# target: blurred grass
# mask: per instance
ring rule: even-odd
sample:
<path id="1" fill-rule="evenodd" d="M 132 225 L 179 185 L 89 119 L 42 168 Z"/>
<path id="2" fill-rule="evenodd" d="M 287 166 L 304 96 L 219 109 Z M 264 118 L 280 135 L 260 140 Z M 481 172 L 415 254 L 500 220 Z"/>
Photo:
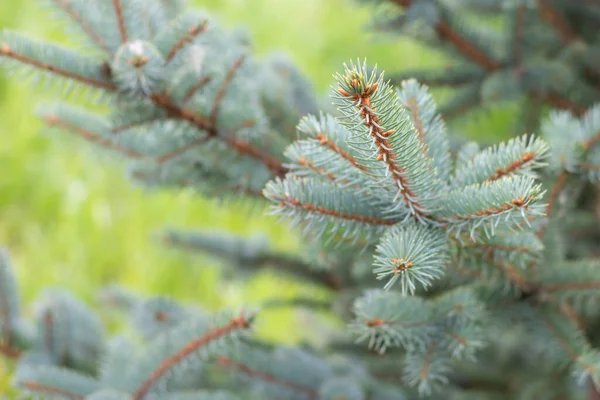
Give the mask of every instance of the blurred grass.
<path id="1" fill-rule="evenodd" d="M 209 308 L 253 302 L 275 295 L 289 296 L 308 289 L 263 274 L 244 285 L 219 278 L 219 267 L 202 257 L 166 249 L 151 240 L 150 234 L 168 225 L 180 228 L 202 227 L 229 230 L 242 234 L 265 231 L 279 248 L 296 249 L 297 240 L 284 225 L 262 216 L 262 211 L 240 203 L 224 206 L 202 198 L 188 191 L 146 191 L 131 185 L 123 176 L 122 166 L 94 154 L 87 145 L 65 135 L 51 137 L 40 134 L 40 123 L 33 116 L 35 103 L 53 97 L 52 93 L 2 76 L 0 82 L 0 243 L 8 246 L 12 253 L 24 299 L 29 302 L 47 285 L 63 285 L 91 303 L 99 286 L 115 281 L 142 293 L 165 294 L 182 300 L 201 303 Z M 363 29 L 369 19 L 369 9 L 358 7 L 347 0 L 206 0 L 194 2 L 212 10 L 225 25 L 236 27 L 240 24 L 246 25 L 259 57 L 274 49 L 288 52 L 304 72 L 314 80 L 316 89 L 321 93 L 326 90 L 334 73 L 349 59 L 365 58 L 384 69 L 395 70 L 439 63 L 437 56 L 406 40 L 391 42 L 377 41 Z M 62 41 L 68 40 L 60 30 L 61 21 L 50 21 L 34 0 L 14 0 L 0 2 L 0 27 L 15 29 L 33 37 Z M 304 330 L 294 328 L 300 323 L 297 315 L 285 311 L 270 312 L 261 331 L 265 336 L 292 343 L 305 336 Z M 478 135 L 481 130 L 467 127 Z M 475 120 L 470 126 L 481 126 Z"/>

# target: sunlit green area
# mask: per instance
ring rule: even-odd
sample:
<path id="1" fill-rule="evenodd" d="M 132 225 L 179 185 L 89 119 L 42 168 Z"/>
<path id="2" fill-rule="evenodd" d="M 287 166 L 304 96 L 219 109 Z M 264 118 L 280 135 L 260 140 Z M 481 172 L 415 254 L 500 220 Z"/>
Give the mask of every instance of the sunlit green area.
<path id="1" fill-rule="evenodd" d="M 270 236 L 275 246 L 292 251 L 298 247 L 298 240 L 287 227 L 264 215 L 262 206 L 239 202 L 220 204 L 185 190 L 148 191 L 134 186 L 124 178 L 124 164 L 94 152 L 91 146 L 67 135 L 46 134 L 34 114 L 36 104 L 57 94 L 52 88 L 29 84 L 22 79 L 10 79 L 3 73 L 0 78 L 0 242 L 10 249 L 15 263 L 24 299 L 28 302 L 34 299 L 44 287 L 51 285 L 64 286 L 94 305 L 96 291 L 107 283 L 118 282 L 140 293 L 169 295 L 185 301 L 200 303 L 210 309 L 226 305 L 255 304 L 268 297 L 292 296 L 308 289 L 263 273 L 250 281 L 241 281 L 230 275 L 223 275 L 218 263 L 198 255 L 167 249 L 151 236 L 165 227 L 231 230 L 243 235 L 261 232 Z M 275 50 L 286 52 L 315 83 L 315 89 L 324 96 L 334 74 L 348 59 L 365 58 L 384 69 L 395 70 L 439 63 L 439 56 L 405 40 L 376 38 L 365 29 L 372 11 L 347 0 L 196 0 L 196 4 L 210 9 L 223 24 L 233 27 L 245 26 L 253 39 L 258 57 Z M 34 37 L 75 44 L 76 40 L 61 32 L 61 21 L 48 19 L 48 14 L 36 0 L 0 1 L 0 27 L 14 29 Z M 264 336 L 291 343 L 303 337 L 308 329 L 297 329 L 298 325 L 308 326 L 311 322 L 305 315 L 283 310 L 268 312 L 259 328 Z M 477 121 L 470 121 L 468 127 L 472 134 L 481 136 Z M 498 116 L 491 116 L 495 125 L 502 124 Z"/>

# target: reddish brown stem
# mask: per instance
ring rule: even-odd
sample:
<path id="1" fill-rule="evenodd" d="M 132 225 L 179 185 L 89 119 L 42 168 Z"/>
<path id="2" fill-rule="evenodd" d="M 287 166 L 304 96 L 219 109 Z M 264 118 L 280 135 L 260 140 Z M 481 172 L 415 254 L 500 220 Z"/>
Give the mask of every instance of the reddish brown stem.
<path id="1" fill-rule="evenodd" d="M 315 136 L 315 139 L 319 141 L 320 144 L 326 146 L 331 150 L 350 163 L 354 167 L 367 174 L 371 174 L 368 168 L 362 165 L 350 154 L 341 148 L 332 140 L 327 136 L 321 132 Z"/>
<path id="2" fill-rule="evenodd" d="M 296 392 L 300 393 L 313 399 L 318 399 L 319 395 L 318 391 L 312 388 L 304 386 L 303 385 L 280 378 L 267 372 L 256 369 L 235 361 L 223 356 L 217 358 L 217 362 L 222 366 L 236 369 L 253 378 Z"/>
<path id="3" fill-rule="evenodd" d="M 540 290 L 541 289 L 547 292 L 551 292 L 565 290 L 577 290 L 596 289 L 600 289 L 600 282 L 573 282 L 571 283 L 561 283 L 545 285 L 540 286 Z"/>
<path id="4" fill-rule="evenodd" d="M 514 199 L 498 207 L 491 207 L 484 209 L 479 210 L 475 212 L 466 214 L 440 218 L 439 220 L 445 222 L 468 220 L 479 217 L 492 216 L 501 214 L 510 210 L 517 209 L 527 208 L 530 202 L 533 201 L 533 198 L 524 199 L 519 197 L 518 199 Z"/>
<path id="5" fill-rule="evenodd" d="M 494 174 L 487 180 L 489 182 L 497 180 L 511 173 L 512 173 L 521 168 L 525 165 L 531 162 L 535 159 L 535 155 L 530 152 L 526 152 L 520 159 L 515 161 L 509 165 L 503 168 L 498 168 Z"/>
<path id="6" fill-rule="evenodd" d="M 209 83 L 212 78 L 210 76 L 206 76 L 201 79 L 193 86 L 187 91 L 183 99 L 184 104 L 188 102 L 194 96 L 197 91 L 203 87 L 208 83 Z"/>
<path id="7" fill-rule="evenodd" d="M 121 0 L 113 0 L 113 6 L 117 19 L 118 26 L 122 44 L 123 43 L 126 43 L 128 40 L 127 30 L 126 29 Z"/>
<path id="8" fill-rule="evenodd" d="M 21 353 L 18 349 L 11 347 L 8 343 L 0 341 L 0 353 L 11 359 L 16 359 L 20 357 Z"/>
<path id="9" fill-rule="evenodd" d="M 551 189 L 545 211 L 546 218 L 550 218 L 551 214 L 552 214 L 559 196 L 566 184 L 568 179 L 569 173 L 563 170 L 559 175 L 557 179 Z M 538 237 L 542 238 L 544 236 L 547 224 L 543 224 L 540 228 L 538 232 Z"/>
<path id="10" fill-rule="evenodd" d="M 523 246 L 518 246 L 500 245 L 494 244 L 476 243 L 471 244 L 467 244 L 462 247 L 466 248 L 471 247 L 479 248 L 484 252 L 505 251 L 522 253 L 529 254 L 532 256 L 535 256 L 535 252 L 533 252 L 530 248 Z"/>
<path id="11" fill-rule="evenodd" d="M 184 146 L 180 147 L 157 158 L 156 161 L 158 164 L 162 164 L 184 153 L 193 148 L 200 146 L 210 140 L 210 136 L 206 136 L 197 139 Z"/>
<path id="12" fill-rule="evenodd" d="M 540 317 L 543 323 L 554 337 L 560 346 L 563 350 L 574 363 L 580 363 L 581 367 L 590 372 L 590 374 L 595 373 L 595 366 L 588 364 L 582 362 L 577 352 L 560 333 L 552 323 L 546 319 L 541 315 Z"/>
<path id="13" fill-rule="evenodd" d="M 288 196 L 281 198 L 280 206 L 285 207 L 300 208 L 313 213 L 325 215 L 341 219 L 374 225 L 389 226 L 396 224 L 398 220 L 388 220 L 380 218 L 348 213 L 344 213 L 331 209 L 327 209 L 323 207 L 308 203 L 303 203 L 296 199 Z"/>
<path id="14" fill-rule="evenodd" d="M 502 264 L 498 263 L 493 260 L 493 255 L 489 254 L 487 260 L 491 266 L 497 269 L 506 275 L 507 279 L 519 289 L 525 292 L 532 290 L 526 279 L 518 268 L 513 265 L 509 263 Z"/>
<path id="15" fill-rule="evenodd" d="M 64 10 L 82 29 L 86 33 L 90 39 L 102 48 L 105 52 L 110 53 L 110 49 L 106 44 L 104 40 L 84 18 L 71 7 L 69 0 L 52 0 L 56 5 Z"/>
<path id="16" fill-rule="evenodd" d="M 131 158 L 137 159 L 145 157 L 144 155 L 132 149 L 125 148 L 111 141 L 89 131 L 76 127 L 54 115 L 49 116 L 44 118 L 45 122 L 50 126 L 57 126 L 73 133 L 89 141 L 97 144 L 103 147 L 117 151 Z"/>
<path id="17" fill-rule="evenodd" d="M 488 56 L 480 49 L 453 30 L 447 22 L 441 19 L 435 26 L 436 31 L 441 38 L 444 39 L 453 44 L 456 49 L 467 58 L 473 61 L 484 68 L 488 71 L 493 71 L 498 69 L 500 65 Z"/>
<path id="18" fill-rule="evenodd" d="M 579 169 L 580 168 L 584 170 L 600 170 L 600 164 L 583 163 L 579 165 Z"/>
<path id="19" fill-rule="evenodd" d="M 592 137 L 583 143 L 584 150 L 586 153 L 595 145 L 599 142 L 600 142 L 600 132 L 598 132 Z"/>
<path id="20" fill-rule="evenodd" d="M 168 53 L 166 57 L 166 63 L 170 62 L 176 56 L 178 52 L 182 49 L 189 43 L 193 41 L 195 37 L 201 33 L 206 31 L 207 21 L 204 21 L 199 24 L 189 29 L 186 35 L 179 40 Z"/>
<path id="21" fill-rule="evenodd" d="M 4 352 L 3 349 L 10 349 L 12 345 L 12 328 L 10 310 L 9 305 L 9 301 L 4 291 L 0 291 L 0 331 L 3 336 L 3 340 L 0 340 L 0 352 Z"/>
<path id="22" fill-rule="evenodd" d="M 233 148 L 240 154 L 249 156 L 259 161 L 263 164 L 277 176 L 282 177 L 287 173 L 287 169 L 282 165 L 280 161 L 260 151 L 260 149 L 248 143 L 233 137 L 227 137 L 217 136 L 218 139 L 226 143 Z"/>
<path id="23" fill-rule="evenodd" d="M 426 354 L 423 367 L 420 373 L 420 377 L 422 380 L 426 380 L 429 375 L 429 370 L 431 362 L 431 359 L 436 346 L 436 342 L 432 341 L 429 346 Z"/>
<path id="24" fill-rule="evenodd" d="M 548 24 L 552 26 L 557 33 L 564 45 L 568 44 L 572 41 L 576 39 L 576 35 L 567 22 L 559 12 L 550 4 L 548 0 L 537 0 L 538 6 L 539 11 L 541 16 Z"/>
<path id="25" fill-rule="evenodd" d="M 48 354 L 52 354 L 54 351 L 54 343 L 53 320 L 53 316 L 52 311 L 48 310 L 44 313 L 43 317 L 44 337 L 44 341 Z"/>
<path id="26" fill-rule="evenodd" d="M 490 71 L 500 68 L 498 62 L 492 59 L 480 49 L 459 34 L 451 28 L 447 21 L 440 19 L 435 26 L 435 29 L 439 36 L 453 45 L 463 56 Z M 414 1 L 412 0 L 391 0 L 396 4 L 402 7 L 408 7 L 412 5 Z"/>
<path id="27" fill-rule="evenodd" d="M 514 52 L 513 57 L 513 61 L 516 66 L 520 66 L 521 62 L 523 47 L 523 42 L 524 28 L 526 16 L 526 8 L 522 3 L 517 9 L 516 14 L 515 38 L 514 36 L 515 43 L 513 44 Z"/>
<path id="28" fill-rule="evenodd" d="M 218 114 L 220 106 L 227 91 L 236 73 L 242 65 L 246 56 L 241 56 L 234 61 L 229 70 L 216 96 L 209 118 L 213 126 L 216 126 L 217 122 Z"/>
<path id="29" fill-rule="evenodd" d="M 559 109 L 568 110 L 577 116 L 583 115 L 586 111 L 585 107 L 573 101 L 558 94 L 554 93 L 549 93 L 541 96 L 537 93 L 532 93 L 532 97 L 540 98 L 552 106 Z"/>
<path id="30" fill-rule="evenodd" d="M 559 175 L 552 188 L 550 192 L 547 205 L 545 212 L 546 218 L 549 218 L 551 215 L 555 206 L 558 197 L 564 188 L 567 182 L 569 174 L 565 169 Z M 591 150 L 592 147 L 600 141 L 600 131 L 598 133 L 586 141 L 582 144 L 584 151 L 584 155 Z M 543 238 L 547 224 L 543 224 L 538 233 L 538 237 Z"/>
<path id="31" fill-rule="evenodd" d="M 595 386 L 594 382 L 590 379 L 589 385 L 588 400 L 600 400 L 600 392 L 596 386 Z"/>
<path id="32" fill-rule="evenodd" d="M 419 140 L 420 138 L 421 143 L 426 144 L 426 138 L 422 120 L 421 120 L 419 112 L 419 108 L 416 100 L 413 96 L 404 106 L 411 112 L 412 117 L 414 126 L 418 134 Z"/>
<path id="33" fill-rule="evenodd" d="M 82 400 L 86 397 L 73 393 L 69 392 L 47 385 L 31 381 L 23 381 L 20 385 L 31 391 L 36 392 L 47 395 L 74 400 Z"/>
<path id="34" fill-rule="evenodd" d="M 132 128 L 144 125 L 163 120 L 166 119 L 163 117 L 153 117 L 155 118 L 150 118 L 145 120 L 137 121 L 119 126 L 115 127 L 112 129 L 112 133 L 113 133 L 117 134 L 128 130 Z"/>
<path id="35" fill-rule="evenodd" d="M 35 59 L 18 54 L 13 51 L 8 44 L 5 43 L 0 46 L 0 55 L 8 57 L 27 65 L 43 70 L 47 71 L 59 76 L 94 87 L 105 89 L 111 91 L 116 90 L 116 87 L 112 82 L 104 81 L 78 75 L 69 71 L 61 69 L 53 65 L 41 62 Z"/>
<path id="36" fill-rule="evenodd" d="M 245 329 L 249 328 L 250 324 L 246 317 L 242 315 L 234 318 L 227 324 L 209 331 L 201 337 L 191 341 L 180 350 L 171 356 L 165 359 L 138 388 L 133 395 L 133 400 L 141 400 L 160 379 L 174 367 L 190 356 L 202 347 L 231 333 L 237 330 Z"/>

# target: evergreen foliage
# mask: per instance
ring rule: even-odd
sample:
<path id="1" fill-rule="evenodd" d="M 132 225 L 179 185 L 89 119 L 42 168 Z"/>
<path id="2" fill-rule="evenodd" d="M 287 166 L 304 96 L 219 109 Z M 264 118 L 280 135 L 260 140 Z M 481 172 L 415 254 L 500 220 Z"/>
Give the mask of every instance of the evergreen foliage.
<path id="1" fill-rule="evenodd" d="M 0 38 L 0 59 L 9 72 L 22 73 L 96 94 L 108 113 L 93 112 L 62 103 L 41 105 L 39 113 L 48 126 L 80 136 L 103 150 L 130 159 L 129 176 L 145 185 L 191 187 L 206 196 L 225 198 L 242 195 L 271 203 L 273 212 L 303 231 L 306 246 L 301 255 L 280 253 L 262 239 L 242 239 L 212 232 L 165 231 L 165 244 L 200 250 L 227 260 L 236 269 L 250 271 L 266 268 L 307 280 L 330 291 L 329 300 L 295 299 L 282 305 L 332 310 L 348 323 L 348 329 L 326 338 L 326 346 L 287 347 L 261 341 L 250 333 L 259 313 L 246 311 L 209 313 L 161 297 L 141 298 L 118 287 L 106 288 L 100 297 L 105 305 L 120 309 L 135 330 L 110 338 L 93 312 L 69 294 L 55 288 L 42 294 L 32 322 L 24 318 L 7 251 L 0 252 L 0 352 L 15 361 L 14 386 L 39 398 L 86 399 L 348 399 L 459 398 L 496 399 L 583 398 L 600 386 L 600 360 L 597 335 L 600 264 L 593 256 L 598 250 L 597 200 L 592 186 L 600 177 L 600 106 L 591 106 L 586 112 L 554 111 L 542 126 L 540 137 L 528 135 L 485 149 L 472 142 L 453 152 L 444 122 L 427 87 L 410 78 L 394 86 L 366 63 L 350 63 L 336 78 L 332 93 L 334 109 L 323 113 L 306 80 L 288 61 L 276 55 L 263 62 L 253 59 L 247 38 L 221 28 L 208 16 L 184 12 L 180 2 L 102 1 L 51 1 L 47 3 L 89 42 L 82 50 L 74 51 L 6 32 Z M 447 38 L 456 38 L 443 18 L 455 19 L 434 1 L 418 1 L 407 15 L 429 18 Z M 484 64 L 504 65 L 487 55 Z M 480 32 L 477 40 L 498 40 Z M 469 78 L 481 75 L 466 67 Z"/>
<path id="2" fill-rule="evenodd" d="M 517 102 L 522 113 L 516 126 L 518 131 L 537 131 L 545 110 L 552 108 L 566 110 L 580 116 L 592 105 L 600 100 L 600 44 L 597 37 L 600 9 L 596 1 L 544 0 L 359 0 L 364 3 L 378 5 L 373 24 L 373 29 L 386 33 L 407 35 L 443 52 L 448 58 L 447 65 L 439 69 L 425 69 L 395 73 L 390 78 L 395 85 L 407 78 L 415 78 L 428 86 L 449 88 L 450 95 L 441 108 L 441 113 L 448 120 L 469 111 L 495 107 L 500 103 Z"/>

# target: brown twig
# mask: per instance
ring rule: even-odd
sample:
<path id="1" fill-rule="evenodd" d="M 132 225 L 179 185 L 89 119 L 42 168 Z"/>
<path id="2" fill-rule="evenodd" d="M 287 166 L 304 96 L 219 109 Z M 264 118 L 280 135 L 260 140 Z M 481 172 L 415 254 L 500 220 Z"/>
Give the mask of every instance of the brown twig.
<path id="1" fill-rule="evenodd" d="M 12 333 L 11 315 L 10 312 L 9 301 L 4 291 L 0 291 L 0 331 L 3 337 L 0 341 L 0 352 L 6 353 L 8 354 L 10 349 L 12 346 L 12 340 L 13 342 Z"/>
<path id="2" fill-rule="evenodd" d="M 143 120 L 131 122 L 123 125 L 112 128 L 112 133 L 118 134 L 119 133 L 126 131 L 135 127 L 153 123 L 155 122 L 164 120 L 165 118 L 161 116 L 158 116 Z"/>
<path id="3" fill-rule="evenodd" d="M 256 369 L 235 361 L 223 356 L 217 358 L 218 364 L 225 367 L 234 368 L 253 378 L 258 379 L 273 385 L 279 386 L 292 391 L 301 393 L 306 396 L 312 399 L 317 399 L 320 397 L 318 391 L 312 388 L 293 382 L 281 378 L 267 372 Z"/>
<path id="4" fill-rule="evenodd" d="M 53 354 L 54 350 L 54 339 L 53 322 L 54 318 L 52 313 L 50 310 L 46 310 L 43 315 L 42 322 L 43 320 L 44 336 L 44 343 L 46 347 L 48 354 Z"/>
<path id="5" fill-rule="evenodd" d="M 166 62 L 169 63 L 176 56 L 178 52 L 182 49 L 189 43 L 193 41 L 196 36 L 203 32 L 207 31 L 207 21 L 204 21 L 199 24 L 194 26 L 188 30 L 187 34 L 178 41 L 171 49 L 168 53 L 166 57 Z"/>
<path id="6" fill-rule="evenodd" d="M 122 5 L 120 0 L 113 0 L 113 6 L 117 19 L 118 26 L 121 39 L 121 43 L 125 43 L 128 41 L 128 37 L 124 18 Z"/>
<path id="7" fill-rule="evenodd" d="M 205 136 L 192 141 L 184 146 L 178 148 L 163 155 L 159 157 L 155 160 L 157 164 L 162 164 L 184 153 L 193 148 L 198 147 L 206 143 L 210 138 L 209 136 Z"/>
<path id="8" fill-rule="evenodd" d="M 547 103 L 556 108 L 570 111 L 577 116 L 583 115 L 586 111 L 586 107 L 583 106 L 573 101 L 558 94 L 554 93 L 540 94 L 536 92 L 529 94 L 536 98 L 540 98 Z"/>
<path id="9" fill-rule="evenodd" d="M 187 91 L 183 99 L 183 103 L 185 104 L 190 101 L 190 99 L 194 96 L 197 91 L 203 87 L 208 83 L 211 81 L 212 77 L 208 76 L 202 78 L 194 85 Z"/>
<path id="10" fill-rule="evenodd" d="M 600 392 L 596 386 L 592 379 L 589 379 L 589 385 L 588 400 L 600 400 Z"/>
<path id="11" fill-rule="evenodd" d="M 181 349 L 171 356 L 163 360 L 159 367 L 153 371 L 139 387 L 132 396 L 133 400 L 141 400 L 160 379 L 169 371 L 199 349 L 206 345 L 227 335 L 235 331 L 243 329 L 248 329 L 250 325 L 249 321 L 243 314 L 238 317 L 234 318 L 227 324 L 209 331 L 202 336 L 189 342 Z"/>
<path id="12" fill-rule="evenodd" d="M 5 342 L 1 341 L 0 342 L 0 353 L 11 359 L 16 359 L 20 357 L 21 353 L 19 350 L 12 347 Z"/>
<path id="13" fill-rule="evenodd" d="M 54 397 L 65 398 L 73 400 L 82 400 L 86 397 L 75 393 L 68 392 L 64 390 L 47 385 L 27 380 L 19 384 L 22 386 L 31 391 L 45 394 Z"/>
<path id="14" fill-rule="evenodd" d="M 505 251 L 521 253 L 528 254 L 535 257 L 536 253 L 532 249 L 525 246 L 521 246 L 501 245 L 497 244 L 475 243 L 466 244 L 461 247 L 468 248 L 477 248 L 481 249 L 481 251 L 486 253 L 498 251 Z"/>
<path id="15" fill-rule="evenodd" d="M 549 194 L 548 201 L 546 206 L 545 213 L 546 218 L 549 218 L 553 212 L 555 206 L 558 199 L 558 197 L 564 188 L 568 180 L 569 174 L 565 169 L 559 175 L 552 187 Z M 539 238 L 543 238 L 545 231 L 547 227 L 547 223 L 541 225 L 537 235 Z"/>
<path id="16" fill-rule="evenodd" d="M 521 168 L 527 164 L 535 160 L 535 154 L 530 152 L 526 152 L 519 160 L 516 160 L 509 165 L 503 168 L 498 168 L 494 174 L 489 178 L 488 177 L 487 182 L 491 182 L 499 179 L 507 175 L 512 173 Z"/>
<path id="17" fill-rule="evenodd" d="M 227 74 L 221 85 L 221 86 L 215 98 L 213 106 L 210 115 L 209 119 L 212 125 L 216 126 L 217 122 L 218 114 L 220 107 L 228 88 L 230 85 L 236 73 L 242 65 L 246 56 L 241 56 L 235 60 L 229 69 Z"/>
<path id="18" fill-rule="evenodd" d="M 422 119 L 420 117 L 419 108 L 416 99 L 412 96 L 409 101 L 404 105 L 411 113 L 413 121 L 414 126 L 417 132 L 419 139 L 422 144 L 426 145 L 426 133 L 424 130 Z"/>
<path id="19" fill-rule="evenodd" d="M 559 195 L 560 195 L 566 184 L 570 173 L 564 170 L 558 175 L 557 179 L 551 189 L 548 200 L 547 206 L 545 212 L 546 219 L 550 217 L 552 213 Z M 582 156 L 585 156 L 586 153 L 590 151 L 592 147 L 600 141 L 600 132 L 589 139 L 582 143 L 582 146 L 584 151 Z M 538 237 L 543 238 L 547 224 L 542 224 L 538 233 Z"/>
<path id="20" fill-rule="evenodd" d="M 566 45 L 575 40 L 577 36 L 563 17 L 547 0 L 537 0 L 539 12 L 542 18 L 554 28 L 562 42 Z"/>
<path id="21" fill-rule="evenodd" d="M 358 169 L 364 173 L 371 174 L 368 168 L 360 164 L 357 159 L 340 147 L 335 142 L 322 132 L 319 132 L 315 137 L 316 140 L 318 140 L 320 144 L 327 147 L 349 163 L 354 167 Z"/>
<path id="22" fill-rule="evenodd" d="M 53 74 L 79 82 L 93 87 L 105 89 L 111 91 L 116 90 L 116 86 L 112 82 L 95 79 L 75 74 L 75 73 L 62 69 L 50 64 L 44 63 L 35 59 L 24 56 L 13 51 L 8 44 L 5 43 L 0 45 L 0 56 L 5 56 L 30 66 L 53 73 Z"/>
<path id="23" fill-rule="evenodd" d="M 436 31 L 440 37 L 453 44 L 454 46 L 462 55 L 491 72 L 496 70 L 500 67 L 499 63 L 491 58 L 480 49 L 452 29 L 450 25 L 445 20 L 440 20 L 435 27 Z"/>
<path id="24" fill-rule="evenodd" d="M 420 376 L 421 380 L 426 380 L 429 375 L 429 371 L 431 364 L 431 359 L 434 351 L 437 345 L 437 341 L 432 341 L 429 346 L 427 352 L 425 356 L 423 367 L 420 372 Z"/>
<path id="25" fill-rule="evenodd" d="M 101 47 L 106 53 L 110 53 L 110 50 L 104 40 L 84 18 L 72 8 L 70 4 L 70 0 L 53 0 L 51 1 L 64 10 L 82 29 L 88 36 L 91 40 Z"/>
<path id="26" fill-rule="evenodd" d="M 503 204 L 497 207 L 490 207 L 473 212 L 465 214 L 459 215 L 455 215 L 437 219 L 441 222 L 452 222 L 464 220 L 469 220 L 474 218 L 498 215 L 507 212 L 511 210 L 520 209 L 527 209 L 530 203 L 534 201 L 534 197 L 530 197 L 526 199 L 519 197 Z"/>
<path id="27" fill-rule="evenodd" d="M 599 142 L 600 142 L 600 131 L 599 131 L 592 137 L 584 142 L 583 145 L 584 150 L 586 153 L 595 145 Z"/>
<path id="28" fill-rule="evenodd" d="M 525 25 L 527 13 L 526 7 L 521 3 L 516 10 L 516 23 L 514 37 L 515 42 L 513 45 L 514 52 L 513 55 L 513 62 L 516 66 L 520 66 L 522 57 L 523 47 L 524 25 Z"/>
<path id="29" fill-rule="evenodd" d="M 519 268 L 516 267 L 510 263 L 501 264 L 494 261 L 493 259 L 493 255 L 489 254 L 487 258 L 490 265 L 495 268 L 502 272 L 513 285 L 517 288 L 524 292 L 530 292 L 532 289 L 531 285 L 528 283 L 526 278 L 524 277 Z"/>
<path id="30" fill-rule="evenodd" d="M 591 282 L 588 281 L 584 282 L 574 282 L 560 283 L 544 285 L 540 286 L 539 288 L 547 292 L 552 292 L 566 290 L 577 290 L 596 289 L 600 289 L 600 282 Z"/>
<path id="31" fill-rule="evenodd" d="M 249 156 L 259 161 L 275 174 L 275 176 L 282 177 L 287 173 L 287 168 L 283 166 L 280 161 L 264 153 L 258 148 L 246 142 L 234 137 L 227 137 L 217 136 L 218 139 L 226 143 L 234 149 L 240 154 Z"/>
<path id="32" fill-rule="evenodd" d="M 436 31 L 440 37 L 450 43 L 464 56 L 489 71 L 495 70 L 499 68 L 498 62 L 490 58 L 485 52 L 478 48 L 451 28 L 447 21 L 440 19 L 435 26 Z M 408 7 L 413 4 L 413 0 L 391 0 L 396 4 L 402 7 Z"/>
<path id="33" fill-rule="evenodd" d="M 144 155 L 132 149 L 122 147 L 120 145 L 87 130 L 75 126 L 61 119 L 55 115 L 51 115 L 43 118 L 49 126 L 56 126 L 73 133 L 89 141 L 109 149 L 114 150 L 134 159 L 144 158 Z"/>
<path id="34" fill-rule="evenodd" d="M 597 368 L 593 365 L 582 362 L 577 352 L 560 333 L 553 324 L 542 316 L 544 315 L 539 315 L 543 323 L 544 324 L 563 350 L 574 363 L 579 363 L 583 369 L 589 372 L 590 375 L 593 375 Z"/>
<path id="35" fill-rule="evenodd" d="M 283 207 L 299 208 L 309 212 L 328 216 L 348 221 L 352 221 L 372 225 L 391 226 L 399 222 L 397 220 L 387 219 L 363 215 L 347 213 L 343 213 L 334 209 L 329 209 L 309 203 L 305 202 L 304 203 L 290 196 L 285 196 L 280 199 L 280 206 Z"/>

